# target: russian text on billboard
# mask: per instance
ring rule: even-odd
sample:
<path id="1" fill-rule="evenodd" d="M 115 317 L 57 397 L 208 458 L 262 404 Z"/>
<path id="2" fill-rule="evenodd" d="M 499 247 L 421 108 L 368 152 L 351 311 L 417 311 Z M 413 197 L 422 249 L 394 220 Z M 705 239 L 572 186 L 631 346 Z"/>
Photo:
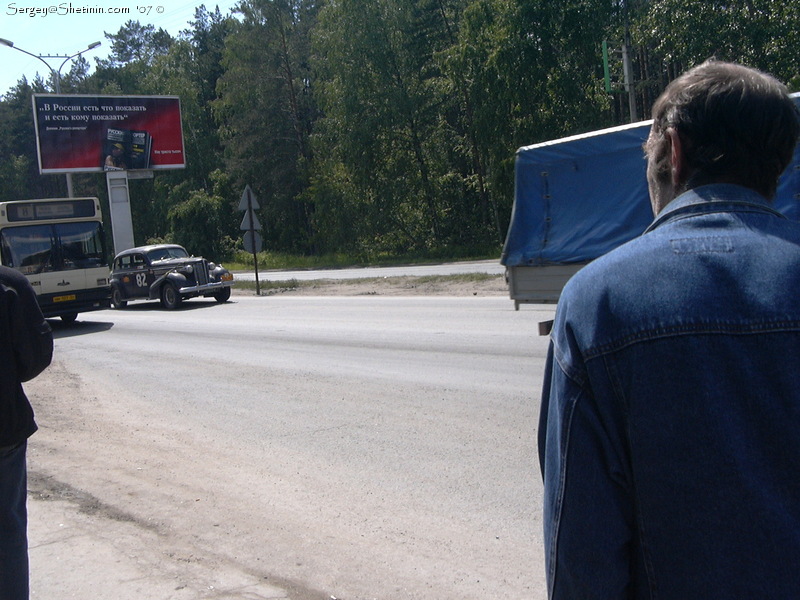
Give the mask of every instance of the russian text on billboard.
<path id="1" fill-rule="evenodd" d="M 102 96 L 33 94 L 33 105 L 40 169 L 41 173 L 88 172 L 127 169 L 172 169 L 185 167 L 185 159 L 179 98 L 172 96 Z"/>

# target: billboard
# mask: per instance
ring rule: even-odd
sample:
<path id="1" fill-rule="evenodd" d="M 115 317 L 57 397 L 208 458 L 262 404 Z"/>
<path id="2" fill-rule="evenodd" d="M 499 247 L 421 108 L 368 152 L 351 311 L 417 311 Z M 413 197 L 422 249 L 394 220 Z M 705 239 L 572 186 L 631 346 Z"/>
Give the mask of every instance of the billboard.
<path id="1" fill-rule="evenodd" d="M 185 168 L 185 159 L 179 97 L 172 96 L 109 96 L 34 94 L 32 99 L 37 142 L 40 173 L 97 172 L 117 170 L 151 169 L 155 170 Z"/>

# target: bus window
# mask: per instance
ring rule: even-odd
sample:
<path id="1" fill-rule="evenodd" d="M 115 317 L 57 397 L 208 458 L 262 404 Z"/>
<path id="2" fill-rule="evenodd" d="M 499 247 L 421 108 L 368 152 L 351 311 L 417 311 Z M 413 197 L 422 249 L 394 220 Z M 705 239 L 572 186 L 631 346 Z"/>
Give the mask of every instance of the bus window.
<path id="1" fill-rule="evenodd" d="M 27 275 L 35 274 L 54 270 L 52 228 L 48 224 L 5 228 L 2 232 L 3 263 L 16 269 Z"/>
<path id="2" fill-rule="evenodd" d="M 79 222 L 77 223 L 61 223 L 55 225 L 56 235 L 60 241 L 62 265 L 62 269 L 79 269 L 95 267 L 104 265 L 105 261 L 100 223 L 94 222 Z"/>

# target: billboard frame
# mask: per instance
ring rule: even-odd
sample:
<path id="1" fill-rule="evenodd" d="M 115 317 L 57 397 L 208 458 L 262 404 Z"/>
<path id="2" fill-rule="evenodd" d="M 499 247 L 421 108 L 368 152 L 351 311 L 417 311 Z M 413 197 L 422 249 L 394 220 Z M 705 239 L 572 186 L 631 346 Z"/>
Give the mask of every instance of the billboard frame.
<path id="1" fill-rule="evenodd" d="M 180 98 L 176 96 L 53 94 L 32 94 L 32 104 L 40 174 L 98 173 L 118 170 L 147 171 L 185 168 L 186 162 Z M 116 162 L 111 159 L 113 146 L 122 146 L 124 158 Z"/>

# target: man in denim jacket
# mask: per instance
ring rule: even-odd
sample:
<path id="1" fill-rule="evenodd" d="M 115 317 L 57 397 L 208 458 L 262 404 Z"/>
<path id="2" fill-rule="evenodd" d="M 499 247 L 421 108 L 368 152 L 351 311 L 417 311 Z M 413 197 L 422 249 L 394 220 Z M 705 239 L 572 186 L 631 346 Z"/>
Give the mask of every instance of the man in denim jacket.
<path id="1" fill-rule="evenodd" d="M 796 108 L 781 84 L 763 73 L 735 64 L 708 61 L 672 82 L 653 107 L 654 124 L 645 147 L 651 202 L 656 218 L 645 234 L 586 266 L 566 285 L 558 305 L 546 369 L 539 430 L 540 465 L 543 474 L 545 551 L 549 596 L 554 599 L 800 599 L 800 227 L 769 207 L 779 176 L 791 159 L 800 127 Z"/>
<path id="2" fill-rule="evenodd" d="M 27 438 L 36 431 L 33 411 L 23 390 L 22 383 L 35 377 L 50 364 L 53 348 L 52 331 L 42 315 L 33 290 L 26 277 L 16 271 L 0 265 L 0 600 L 25 600 L 29 597 L 26 499 L 27 495 L 26 454 Z"/>

